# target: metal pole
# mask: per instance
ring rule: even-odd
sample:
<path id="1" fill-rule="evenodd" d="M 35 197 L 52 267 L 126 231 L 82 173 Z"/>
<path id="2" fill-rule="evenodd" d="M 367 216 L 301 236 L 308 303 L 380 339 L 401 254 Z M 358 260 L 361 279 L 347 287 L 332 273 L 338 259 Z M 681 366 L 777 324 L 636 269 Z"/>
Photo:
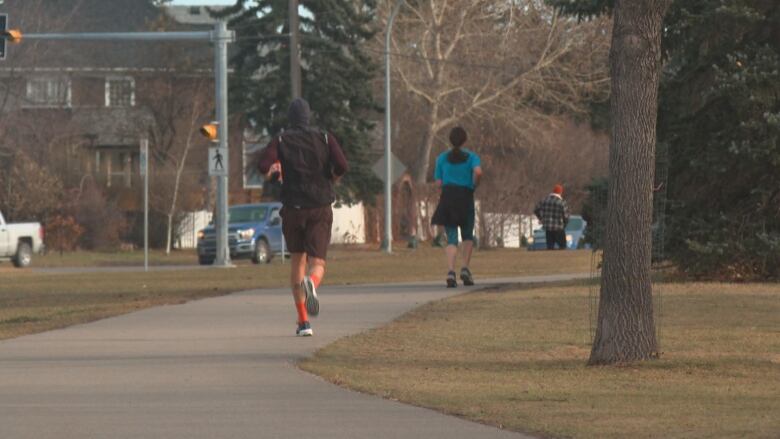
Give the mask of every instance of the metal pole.
<path id="1" fill-rule="evenodd" d="M 227 31 L 226 21 L 218 21 L 213 32 L 213 41 L 215 45 L 216 113 L 218 124 L 218 137 L 219 147 L 226 151 L 228 147 L 228 122 L 227 83 L 227 43 L 233 39 L 233 33 Z M 217 251 L 215 265 L 224 267 L 231 266 L 228 237 L 228 210 L 229 154 L 226 154 L 225 167 L 227 175 L 217 177 L 217 214 L 216 225 Z"/>
<path id="2" fill-rule="evenodd" d="M 386 166 L 385 173 L 386 177 L 385 182 L 385 234 L 383 247 L 388 254 L 392 253 L 392 178 L 391 133 L 392 129 L 391 124 L 391 64 L 390 49 L 391 33 L 394 20 L 405 0 L 399 0 L 395 5 L 388 20 L 386 31 L 385 70 L 385 156 Z"/>
<path id="3" fill-rule="evenodd" d="M 299 46 L 299 27 L 298 4 L 298 0 L 289 0 L 289 6 L 290 58 L 291 58 L 290 65 L 291 70 L 290 72 L 292 99 L 301 97 L 302 91 L 300 63 Z"/>
<path id="4" fill-rule="evenodd" d="M 206 41 L 212 39 L 212 32 L 134 32 L 130 33 L 37 33 L 23 34 L 22 40 L 32 40 L 36 39 L 45 40 L 122 40 L 147 41 L 178 41 L 197 40 Z"/>
<path id="5" fill-rule="evenodd" d="M 142 159 L 145 162 L 142 164 L 144 171 L 143 175 L 144 181 L 144 260 L 144 271 L 148 273 L 149 265 L 149 208 L 148 204 L 149 184 L 148 150 L 149 143 L 147 138 L 141 139 Z"/>

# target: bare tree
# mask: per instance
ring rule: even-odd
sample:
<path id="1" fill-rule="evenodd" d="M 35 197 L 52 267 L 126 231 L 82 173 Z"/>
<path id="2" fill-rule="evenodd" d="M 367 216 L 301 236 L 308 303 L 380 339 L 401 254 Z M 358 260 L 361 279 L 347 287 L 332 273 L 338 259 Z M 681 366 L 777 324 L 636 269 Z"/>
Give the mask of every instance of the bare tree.
<path id="1" fill-rule="evenodd" d="M 155 183 L 160 188 L 154 192 L 153 200 L 165 214 L 167 219 L 166 234 L 166 253 L 170 253 L 173 242 L 173 230 L 176 216 L 180 208 L 180 199 L 182 192 L 193 193 L 193 187 L 197 186 L 198 176 L 203 172 L 188 166 L 188 159 L 194 146 L 198 145 L 202 146 L 203 142 L 197 134 L 199 126 L 211 112 L 211 96 L 207 81 L 204 77 L 170 75 L 157 80 L 154 88 L 155 92 L 148 103 L 154 122 L 150 127 L 149 132 L 151 152 L 160 166 L 155 173 Z M 188 174 L 192 178 L 185 178 Z"/>
<path id="2" fill-rule="evenodd" d="M 610 104 L 612 121 L 609 170 L 610 176 L 606 232 L 597 328 L 589 362 L 594 365 L 646 360 L 658 355 L 652 300 L 651 268 L 651 230 L 658 87 L 661 67 L 661 39 L 663 19 L 671 0 L 617 0 L 614 11 L 614 27 L 610 57 L 612 92 Z"/>
<path id="3" fill-rule="evenodd" d="M 415 96 L 425 123 L 411 170 L 415 183 L 420 184 L 426 181 L 430 166 L 432 149 L 437 135 L 444 129 L 467 118 L 484 120 L 502 118 L 519 133 L 528 132 L 537 120 L 559 112 L 583 111 L 584 98 L 590 94 L 603 93 L 607 85 L 605 59 L 607 35 L 603 21 L 580 23 L 559 17 L 556 11 L 537 0 L 525 0 L 502 3 L 486 0 L 423 0 L 407 4 L 398 20 L 398 30 L 392 35 L 395 72 L 407 92 Z"/>

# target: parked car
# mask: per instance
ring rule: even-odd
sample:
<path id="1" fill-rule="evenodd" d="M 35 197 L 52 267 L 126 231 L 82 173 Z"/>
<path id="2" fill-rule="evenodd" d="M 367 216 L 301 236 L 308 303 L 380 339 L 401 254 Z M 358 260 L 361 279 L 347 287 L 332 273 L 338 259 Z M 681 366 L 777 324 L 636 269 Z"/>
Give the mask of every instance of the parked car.
<path id="1" fill-rule="evenodd" d="M 568 249 L 574 249 L 586 247 L 583 240 L 585 231 L 588 223 L 579 215 L 571 215 L 568 223 L 566 227 L 566 243 Z M 529 239 L 528 250 L 546 250 L 546 234 L 544 229 L 540 228 L 533 231 L 532 237 Z"/>
<path id="2" fill-rule="evenodd" d="M 27 223 L 18 223 L 12 224 L 6 223 L 2 212 L 0 212 L 0 260 L 11 260 L 15 266 L 22 268 L 31 265 L 33 255 L 42 252 L 44 248 L 43 240 L 44 236 L 44 230 L 40 223 L 35 222 Z"/>
<path id="3" fill-rule="evenodd" d="M 228 217 L 228 244 L 231 259 L 250 258 L 256 264 L 270 262 L 274 255 L 282 254 L 284 247 L 280 215 L 281 203 L 275 202 L 238 205 L 229 208 Z M 198 232 L 197 250 L 199 263 L 203 265 L 212 264 L 216 258 L 216 233 L 214 223 Z"/>

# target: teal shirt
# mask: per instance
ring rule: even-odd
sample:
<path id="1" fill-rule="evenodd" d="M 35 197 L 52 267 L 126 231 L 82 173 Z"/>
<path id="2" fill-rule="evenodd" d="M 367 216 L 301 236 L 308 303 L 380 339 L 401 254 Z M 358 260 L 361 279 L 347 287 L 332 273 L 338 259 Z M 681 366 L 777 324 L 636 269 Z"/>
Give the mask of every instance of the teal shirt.
<path id="1" fill-rule="evenodd" d="M 434 180 L 441 180 L 443 185 L 454 185 L 463 186 L 474 190 L 473 172 L 475 168 L 480 166 L 481 162 L 479 156 L 470 150 L 463 148 L 462 152 L 468 154 L 468 158 L 464 162 L 455 164 L 448 162 L 447 157 L 451 150 L 446 151 L 439 155 L 436 161 L 434 176 Z"/>

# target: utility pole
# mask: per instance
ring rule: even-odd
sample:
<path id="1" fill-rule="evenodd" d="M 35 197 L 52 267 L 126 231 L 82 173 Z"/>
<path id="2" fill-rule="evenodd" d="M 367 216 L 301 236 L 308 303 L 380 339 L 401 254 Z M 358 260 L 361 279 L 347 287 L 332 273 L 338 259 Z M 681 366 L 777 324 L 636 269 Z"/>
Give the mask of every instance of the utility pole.
<path id="1" fill-rule="evenodd" d="M 302 91 L 299 46 L 299 29 L 298 0 L 289 0 L 289 15 L 290 49 L 290 72 L 292 99 L 301 97 Z"/>
<path id="2" fill-rule="evenodd" d="M 140 171 L 144 181 L 143 185 L 144 223 L 144 271 L 148 271 L 149 267 L 149 195 L 149 170 L 148 161 L 149 143 L 148 138 L 144 136 L 140 142 Z"/>
<path id="3" fill-rule="evenodd" d="M 221 20 L 216 23 L 212 36 L 215 48 L 215 96 L 217 121 L 219 125 L 218 134 L 218 146 L 224 151 L 228 151 L 228 105 L 227 46 L 233 39 L 233 34 L 227 30 L 227 26 L 225 20 Z M 229 154 L 225 159 L 226 173 L 222 176 L 217 177 L 217 218 L 216 222 L 217 240 L 217 252 L 214 266 L 231 267 L 228 233 L 229 222 L 228 218 L 229 190 L 229 171 L 227 165 L 229 161 Z"/>
<path id="4" fill-rule="evenodd" d="M 391 58 L 390 54 L 391 34 L 393 25 L 395 18 L 404 2 L 404 0 L 397 0 L 397 1 L 388 19 L 386 29 L 385 60 L 385 155 L 386 167 L 385 172 L 386 177 L 385 182 L 385 234 L 382 244 L 386 253 L 392 253 L 392 161 L 391 140 L 392 136 L 391 117 Z"/>

